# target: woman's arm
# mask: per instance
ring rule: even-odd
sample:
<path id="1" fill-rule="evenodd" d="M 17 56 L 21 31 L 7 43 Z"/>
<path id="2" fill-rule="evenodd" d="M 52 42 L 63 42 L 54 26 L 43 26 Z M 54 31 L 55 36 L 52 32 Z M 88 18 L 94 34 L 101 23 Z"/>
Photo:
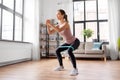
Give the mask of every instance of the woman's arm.
<path id="1" fill-rule="evenodd" d="M 56 32 L 55 30 L 50 28 L 50 26 L 47 26 L 47 30 L 48 34 L 52 34 Z"/>
<path id="2" fill-rule="evenodd" d="M 69 28 L 69 24 L 67 23 L 66 22 L 63 26 L 59 27 L 56 27 L 53 25 L 49 23 L 48 22 L 48 26 L 49 26 L 55 30 L 56 32 L 60 32 L 66 29 L 67 28 Z"/>
<path id="3" fill-rule="evenodd" d="M 50 20 L 46 20 L 47 30 L 48 34 L 51 34 L 57 32 L 55 30 L 51 28 L 48 24 L 50 24 Z"/>

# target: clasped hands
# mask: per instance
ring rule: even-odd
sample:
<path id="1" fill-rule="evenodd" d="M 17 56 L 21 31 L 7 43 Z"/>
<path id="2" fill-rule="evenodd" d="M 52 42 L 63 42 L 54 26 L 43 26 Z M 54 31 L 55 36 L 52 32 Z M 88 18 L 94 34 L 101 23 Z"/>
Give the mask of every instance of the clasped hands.
<path id="1" fill-rule="evenodd" d="M 57 26 L 54 26 L 52 23 L 51 25 L 51 21 L 48 19 L 47 18 L 46 23 L 46 24 L 49 29 L 53 29 Z"/>
<path id="2" fill-rule="evenodd" d="M 50 27 L 51 23 L 49 19 L 47 19 L 46 22 L 47 27 Z"/>

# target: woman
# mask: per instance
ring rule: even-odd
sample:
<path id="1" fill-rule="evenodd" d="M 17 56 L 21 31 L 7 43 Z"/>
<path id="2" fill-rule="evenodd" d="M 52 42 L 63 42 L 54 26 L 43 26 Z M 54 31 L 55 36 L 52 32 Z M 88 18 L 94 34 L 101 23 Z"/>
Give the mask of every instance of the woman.
<path id="1" fill-rule="evenodd" d="M 60 66 L 55 69 L 57 71 L 65 70 L 64 69 L 63 62 L 62 61 L 62 57 L 60 53 L 61 52 L 65 50 L 68 50 L 68 53 L 71 60 L 73 66 L 73 70 L 71 71 L 70 75 L 73 76 L 78 74 L 78 70 L 76 65 L 76 61 L 75 57 L 73 53 L 73 50 L 77 49 L 80 44 L 80 41 L 71 34 L 70 27 L 68 21 L 67 16 L 64 10 L 61 9 L 57 11 L 57 15 L 56 15 L 59 22 L 57 26 L 51 24 L 50 21 L 51 20 L 46 20 L 47 30 L 49 34 L 51 34 L 55 32 L 57 32 L 62 36 L 65 41 L 65 43 L 58 47 L 56 51 L 56 53 L 59 63 Z"/>

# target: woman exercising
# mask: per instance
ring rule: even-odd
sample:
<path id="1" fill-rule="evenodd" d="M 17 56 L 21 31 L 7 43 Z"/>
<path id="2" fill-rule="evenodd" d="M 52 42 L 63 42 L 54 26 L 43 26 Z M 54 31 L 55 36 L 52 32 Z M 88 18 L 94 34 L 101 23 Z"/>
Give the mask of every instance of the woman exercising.
<path id="1" fill-rule="evenodd" d="M 47 28 L 48 34 L 53 34 L 51 33 L 57 32 L 62 36 L 65 41 L 65 43 L 58 47 L 56 51 L 56 53 L 59 63 L 60 66 L 55 69 L 55 71 L 60 71 L 64 70 L 63 62 L 62 59 L 61 52 L 65 50 L 68 50 L 68 52 L 71 62 L 73 66 L 73 69 L 70 74 L 72 76 L 74 76 L 78 74 L 78 68 L 77 70 L 75 55 L 74 57 L 73 51 L 79 47 L 80 43 L 80 42 L 77 38 L 73 36 L 70 30 L 70 27 L 68 21 L 67 16 L 64 10 L 62 9 L 60 9 L 58 10 L 56 15 L 59 22 L 57 26 L 56 26 L 52 24 L 51 24 L 49 19 L 47 20 L 46 21 Z"/>

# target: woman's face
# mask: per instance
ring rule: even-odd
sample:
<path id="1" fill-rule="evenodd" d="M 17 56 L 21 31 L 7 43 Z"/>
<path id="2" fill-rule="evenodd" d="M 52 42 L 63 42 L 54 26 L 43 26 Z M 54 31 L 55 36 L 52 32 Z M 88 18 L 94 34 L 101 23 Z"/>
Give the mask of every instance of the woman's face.
<path id="1" fill-rule="evenodd" d="M 58 20 L 64 19 L 62 18 L 65 16 L 61 14 L 60 11 L 59 12 L 58 10 L 56 15 Z"/>

